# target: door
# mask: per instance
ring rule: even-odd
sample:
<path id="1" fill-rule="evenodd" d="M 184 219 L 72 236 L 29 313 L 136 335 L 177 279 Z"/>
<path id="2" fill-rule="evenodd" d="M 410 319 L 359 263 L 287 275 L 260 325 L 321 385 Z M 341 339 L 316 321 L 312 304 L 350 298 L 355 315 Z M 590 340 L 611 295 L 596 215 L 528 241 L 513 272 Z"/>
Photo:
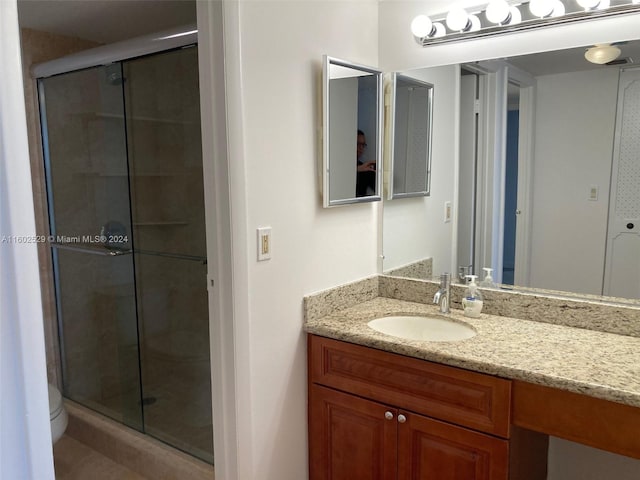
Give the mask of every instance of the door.
<path id="1" fill-rule="evenodd" d="M 603 295 L 628 298 L 640 298 L 640 82 L 640 69 L 623 70 L 620 77 L 613 160 L 605 265 L 603 288 Z"/>
<path id="2" fill-rule="evenodd" d="M 120 63 L 104 67 L 97 67 L 39 80 L 39 88 L 51 237 L 61 349 L 62 370 L 65 396 L 138 430 L 142 430 L 141 393 L 133 259 L 126 136 L 122 90 L 118 80 L 122 76 Z"/>
<path id="3" fill-rule="evenodd" d="M 213 464 L 213 435 L 212 422 L 205 222 L 198 75 L 198 48 L 191 46 L 125 61 L 123 65 L 133 236 L 135 244 L 134 258 L 141 373 L 145 432 L 203 460 Z"/>
<path id="4" fill-rule="evenodd" d="M 398 425 L 398 480 L 508 480 L 508 441 L 412 413 L 401 411 L 398 413 L 406 420 Z"/>
<path id="5" fill-rule="evenodd" d="M 503 261 L 502 284 L 514 285 L 515 271 L 516 243 L 516 233 L 518 206 L 518 145 L 520 120 L 519 115 L 519 108 L 520 100 L 519 95 L 520 87 L 510 83 L 508 87 L 506 140 L 506 150 L 504 199 Z"/>
<path id="6" fill-rule="evenodd" d="M 392 480 L 396 479 L 397 449 L 396 435 L 397 431 L 396 410 L 375 402 L 312 384 L 309 393 L 309 447 L 310 451 L 309 468 L 309 480 Z"/>
<path id="7" fill-rule="evenodd" d="M 477 149 L 478 121 L 479 104 L 478 95 L 478 75 L 463 70 L 461 75 L 460 110 L 460 134 L 458 228 L 457 264 L 460 273 L 464 267 L 464 274 L 474 273 L 476 217 Z"/>
<path id="8" fill-rule="evenodd" d="M 64 389 L 67 397 L 212 464 L 213 453 L 204 196 L 200 120 L 197 49 L 196 45 L 39 80 L 46 165 Z"/>

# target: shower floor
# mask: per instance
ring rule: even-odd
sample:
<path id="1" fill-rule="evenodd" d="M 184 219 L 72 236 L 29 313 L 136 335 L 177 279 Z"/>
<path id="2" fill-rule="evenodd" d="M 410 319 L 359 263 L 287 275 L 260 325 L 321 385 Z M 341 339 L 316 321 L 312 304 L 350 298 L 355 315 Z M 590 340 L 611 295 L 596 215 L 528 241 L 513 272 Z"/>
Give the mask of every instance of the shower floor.
<path id="1" fill-rule="evenodd" d="M 61 475 L 56 480 L 73 480 L 77 479 L 108 480 L 114 479 L 149 480 L 168 479 L 213 480 L 215 476 L 213 465 L 207 463 L 155 439 L 151 436 L 140 433 L 102 415 L 98 414 L 72 401 L 66 400 L 65 404 L 69 414 L 69 424 L 65 435 L 80 443 L 79 448 L 77 443 L 73 443 L 66 448 L 64 443 L 60 444 L 62 448 L 57 448 L 59 443 L 54 448 L 54 454 L 58 463 L 56 472 Z M 106 465 L 105 469 L 110 469 L 122 473 L 122 477 L 100 476 L 98 470 L 94 476 L 91 467 L 82 465 L 89 462 L 98 467 L 102 464 Z M 115 466 L 93 453 L 95 452 L 114 462 Z M 133 477 L 127 469 L 139 476 Z M 94 450 L 88 452 L 82 446 Z M 73 472 L 84 472 L 83 476 Z M 116 465 L 126 468 L 121 470 Z M 67 477 L 62 475 L 76 475 Z"/>
<path id="2" fill-rule="evenodd" d="M 93 480 L 150 480 L 105 456 L 81 442 L 67 435 L 63 435 L 55 445 L 53 449 L 54 457 L 55 480 L 85 480 L 89 477 Z"/>
<path id="3" fill-rule="evenodd" d="M 144 432 L 159 440 L 213 465 L 213 431 L 209 381 L 195 382 L 193 376 L 176 374 L 153 382 L 146 382 L 144 392 Z M 127 424 L 126 418 L 139 418 L 139 411 L 126 412 L 122 405 L 133 405 L 133 402 L 124 400 L 133 398 L 139 394 L 136 389 L 102 398 L 100 401 L 88 399 L 82 402 L 89 407 L 121 422 Z M 208 373 L 208 361 L 199 366 Z M 193 373 L 194 365 L 190 364 L 188 368 Z M 135 404 L 136 408 L 140 407 L 139 399 Z"/>

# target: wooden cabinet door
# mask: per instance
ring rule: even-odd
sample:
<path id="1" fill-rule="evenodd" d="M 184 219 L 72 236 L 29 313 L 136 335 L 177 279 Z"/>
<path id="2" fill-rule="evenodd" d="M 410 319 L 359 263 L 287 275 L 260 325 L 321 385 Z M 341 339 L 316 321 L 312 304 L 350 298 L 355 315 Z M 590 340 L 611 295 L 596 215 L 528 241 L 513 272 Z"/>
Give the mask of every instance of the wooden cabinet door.
<path id="1" fill-rule="evenodd" d="M 411 413 L 400 411 L 406 420 L 398 426 L 398 480 L 508 480 L 508 441 Z"/>
<path id="2" fill-rule="evenodd" d="M 396 480 L 397 474 L 397 411 L 378 403 L 316 385 L 312 384 L 309 391 L 309 445 L 310 449 L 309 470 L 309 480 Z"/>

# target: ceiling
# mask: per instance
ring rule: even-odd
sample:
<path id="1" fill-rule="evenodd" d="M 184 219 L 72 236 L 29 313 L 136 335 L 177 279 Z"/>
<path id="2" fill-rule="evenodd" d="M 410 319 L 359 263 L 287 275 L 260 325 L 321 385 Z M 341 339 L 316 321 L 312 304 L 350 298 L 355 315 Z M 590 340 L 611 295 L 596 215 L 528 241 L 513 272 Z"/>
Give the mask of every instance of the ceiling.
<path id="1" fill-rule="evenodd" d="M 511 57 L 508 59 L 509 63 L 528 72 L 534 76 L 589 70 L 600 68 L 615 68 L 607 65 L 599 66 L 589 62 L 585 59 L 584 55 L 588 47 L 583 47 L 519 56 Z M 640 63 L 640 41 L 635 41 L 631 42 L 622 42 L 618 44 L 613 44 L 620 48 L 621 53 L 618 59 L 628 58 L 632 59 L 633 63 Z"/>
<path id="2" fill-rule="evenodd" d="M 196 8 L 194 0 L 17 0 L 20 25 L 22 27 L 80 38 L 100 43 L 110 43 L 152 33 L 176 26 L 196 23 Z"/>
<path id="3" fill-rule="evenodd" d="M 110 43 L 156 32 L 171 27 L 196 23 L 196 11 L 195 0 L 18 0 L 20 26 L 43 31 L 77 37 L 101 43 Z M 584 60 L 584 53 L 587 47 L 508 58 L 509 62 L 535 76 L 565 72 L 601 68 Z M 618 45 L 622 52 L 620 58 L 629 57 L 640 64 L 640 42 L 624 42 Z"/>

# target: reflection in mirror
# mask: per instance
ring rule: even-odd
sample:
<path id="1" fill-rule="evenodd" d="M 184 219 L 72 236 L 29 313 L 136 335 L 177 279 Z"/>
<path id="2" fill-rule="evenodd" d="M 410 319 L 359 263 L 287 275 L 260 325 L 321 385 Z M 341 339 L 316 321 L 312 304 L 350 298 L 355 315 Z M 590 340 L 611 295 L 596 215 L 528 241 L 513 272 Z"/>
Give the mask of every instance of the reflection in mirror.
<path id="1" fill-rule="evenodd" d="M 325 207 L 380 200 L 381 183 L 382 107 L 382 72 L 375 69 L 324 56 L 323 71 L 323 202 Z"/>
<path id="2" fill-rule="evenodd" d="M 459 74 L 459 68 L 456 64 L 417 71 L 406 72 L 407 76 L 434 86 L 435 94 L 432 105 L 432 121 L 431 164 L 430 195 L 402 199 L 401 201 L 385 201 L 383 212 L 383 272 L 394 275 L 409 276 L 416 278 L 430 278 L 432 273 L 449 272 L 452 263 L 451 254 L 440 254 L 437 252 L 451 251 L 451 246 L 454 240 L 451 218 L 443 219 L 445 207 L 453 204 L 455 183 L 452 147 L 456 141 L 456 132 L 454 126 L 457 120 L 456 106 L 458 93 L 456 82 L 452 82 Z"/>
<path id="3" fill-rule="evenodd" d="M 390 170 L 389 199 L 429 195 L 431 148 L 433 85 L 404 75 L 392 74 L 391 79 L 393 101 L 391 108 L 390 136 L 392 144 L 390 148 Z"/>
<path id="4" fill-rule="evenodd" d="M 433 275 L 471 265 L 475 274 L 482 275 L 484 266 L 493 268 L 495 281 L 540 289 L 631 299 L 640 299 L 640 143 L 640 68 L 634 68 L 633 59 L 640 59 L 640 42 L 619 42 L 621 54 L 613 64 L 598 65 L 585 60 L 585 51 L 592 46 L 467 64 L 432 82 L 439 92 L 440 84 L 456 83 L 456 100 L 460 107 L 455 119 L 444 117 L 434 108 L 434 129 L 442 124 L 457 131 L 454 141 L 433 153 L 433 171 L 454 170 L 451 159 L 458 161 L 456 217 L 457 242 L 448 246 L 440 244 L 437 235 L 431 235 L 421 251 L 404 260 L 407 264 L 429 258 L 433 264 Z M 387 228 L 387 209 L 385 204 L 383 232 L 385 261 L 398 255 L 391 248 L 402 250 L 407 236 Z M 403 73 L 422 77 L 444 71 L 442 66 Z M 419 216 L 409 217 L 408 208 L 402 223 L 425 221 Z M 397 209 L 389 221 L 398 226 L 400 213 Z M 442 230 L 442 218 L 430 223 L 434 229 Z M 432 196 L 442 186 L 434 178 Z M 415 248 L 410 240 L 406 250 Z"/>

